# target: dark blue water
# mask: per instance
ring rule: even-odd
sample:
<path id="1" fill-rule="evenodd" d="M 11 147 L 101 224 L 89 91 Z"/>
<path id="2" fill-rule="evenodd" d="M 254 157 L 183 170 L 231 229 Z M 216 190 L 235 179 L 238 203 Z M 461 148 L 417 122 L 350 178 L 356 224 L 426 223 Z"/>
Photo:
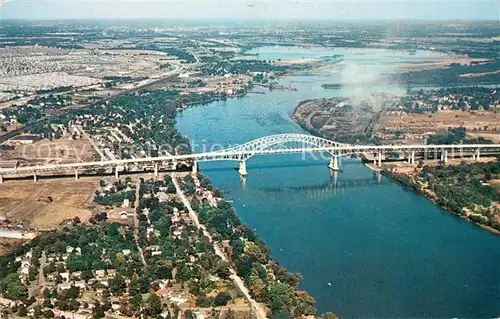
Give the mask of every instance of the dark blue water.
<path id="1" fill-rule="evenodd" d="M 258 234 L 272 250 L 273 257 L 289 270 L 303 274 L 303 287 L 316 299 L 319 312 L 331 311 L 343 317 L 492 317 L 500 315 L 500 238 L 467 222 L 452 216 L 430 202 L 402 188 L 384 177 L 380 179 L 356 160 L 347 159 L 342 162 L 344 172 L 335 177 L 329 173 L 326 160 L 299 155 L 282 155 L 251 158 L 247 163 L 248 177 L 243 181 L 235 170 L 237 163 L 201 163 L 201 170 L 212 179 L 214 186 L 224 190 L 236 209 L 243 222 L 256 229 Z M 294 76 L 282 80 L 280 84 L 298 87 L 298 92 L 278 91 L 196 107 L 185 111 L 177 118 L 179 131 L 190 138 L 197 151 L 209 150 L 212 145 L 227 145 L 246 142 L 252 139 L 272 134 L 303 131 L 289 117 L 298 101 L 308 98 L 325 97 L 344 92 L 321 89 L 321 84 L 330 83 L 336 74 L 307 76 Z"/>

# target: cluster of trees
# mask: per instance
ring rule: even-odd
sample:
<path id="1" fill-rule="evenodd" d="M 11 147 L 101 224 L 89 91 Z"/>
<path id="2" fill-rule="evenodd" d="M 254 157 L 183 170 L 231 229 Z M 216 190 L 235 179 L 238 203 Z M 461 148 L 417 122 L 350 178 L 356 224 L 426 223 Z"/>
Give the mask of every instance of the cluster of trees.
<path id="1" fill-rule="evenodd" d="M 224 60 L 220 61 L 215 61 L 210 64 L 206 64 L 202 67 L 202 71 L 204 75 L 218 76 L 223 76 L 226 74 L 249 74 L 253 72 L 283 72 L 287 70 L 287 68 L 282 66 L 277 66 L 273 65 L 270 61 L 260 60 L 245 60 L 233 61 Z"/>
<path id="2" fill-rule="evenodd" d="M 459 85 L 495 84 L 498 84 L 497 75 L 493 73 L 480 76 L 469 77 L 459 76 L 463 74 L 478 73 L 484 73 L 493 72 L 499 69 L 500 64 L 500 60 L 497 59 L 493 62 L 476 65 L 453 65 L 448 68 L 444 68 L 423 70 L 394 74 L 391 78 L 399 83 L 410 85 L 440 85 L 444 86 Z"/>
<path id="3" fill-rule="evenodd" d="M 436 167 L 424 166 L 416 178 L 414 179 L 404 175 L 395 174 L 393 176 L 396 181 L 422 195 L 429 196 L 422 185 L 426 185 L 426 189 L 432 191 L 436 195 L 434 199 L 438 205 L 454 213 L 468 218 L 478 223 L 486 225 L 494 228 L 500 230 L 500 224 L 497 219 L 500 213 L 497 208 L 493 207 L 492 203 L 500 201 L 500 193 L 498 189 L 488 183 L 488 181 L 497 178 L 500 173 L 500 161 L 492 163 L 482 163 L 466 164 L 464 162 L 457 166 L 438 166 Z"/>
<path id="4" fill-rule="evenodd" d="M 196 190 L 196 186 L 193 177 L 190 175 L 186 175 L 184 179 L 183 190 L 184 193 L 189 196 L 189 195 L 193 195 Z"/>
<path id="5" fill-rule="evenodd" d="M 481 137 L 477 138 L 466 138 L 466 128 L 462 127 L 450 129 L 446 132 L 441 133 L 437 133 L 431 136 L 427 140 L 427 144 L 431 145 L 431 144 L 435 145 L 452 144 L 461 144 L 459 143 L 468 144 L 488 144 L 493 142 L 485 139 Z"/>
<path id="6" fill-rule="evenodd" d="M 497 89 L 493 88 L 480 87 L 476 86 L 472 87 L 462 87 L 457 87 L 443 88 L 435 90 L 413 90 L 409 89 L 406 95 L 402 97 L 400 102 L 403 106 L 406 112 L 411 113 L 416 113 L 437 112 L 442 107 L 446 107 L 452 110 L 470 111 L 487 110 L 491 107 L 500 103 L 500 93 Z M 450 98 L 444 101 L 443 98 Z M 421 103 L 423 100 L 424 104 Z"/>
<path id="7" fill-rule="evenodd" d="M 27 288 L 21 281 L 17 273 L 17 268 L 16 271 L 9 273 L 0 280 L 0 291 L 4 297 L 9 299 L 16 300 L 21 300 L 25 303 L 28 297 L 28 292 Z"/>
<path id="8" fill-rule="evenodd" d="M 8 117 L 16 116 L 18 122 L 22 124 L 29 124 L 34 122 L 42 117 L 42 111 L 38 108 L 26 105 L 14 106 L 10 108 L 2 110 L 2 114 Z"/>
<path id="9" fill-rule="evenodd" d="M 36 94 L 54 94 L 68 92 L 73 90 L 75 88 L 72 86 L 62 86 L 60 87 L 55 88 L 51 89 L 44 89 L 36 90 Z"/>
<path id="10" fill-rule="evenodd" d="M 69 96 L 65 96 L 55 95 L 49 94 L 48 96 L 38 97 L 28 100 L 27 104 L 36 105 L 42 106 L 42 102 L 43 104 L 43 108 L 60 108 L 65 106 L 71 104 L 72 98 Z"/>
<path id="11" fill-rule="evenodd" d="M 466 134 L 466 128 L 456 128 L 443 133 L 437 133 L 431 136 L 427 139 L 427 144 L 439 145 L 448 144 L 458 144 L 462 142 L 464 142 Z"/>
<path id="12" fill-rule="evenodd" d="M 201 205 L 198 211 L 201 221 L 206 225 L 208 229 L 220 242 L 228 240 L 231 248 L 229 254 L 239 276 L 243 278 L 253 297 L 260 302 L 267 304 L 276 318 L 296 317 L 304 315 L 314 315 L 316 312 L 314 299 L 304 291 L 299 290 L 301 278 L 299 275 L 290 273 L 269 258 L 270 251 L 257 236 L 254 231 L 241 224 L 232 207 L 227 202 L 222 202 L 216 207 Z"/>
<path id="13" fill-rule="evenodd" d="M 183 284 L 188 288 L 190 293 L 196 297 L 196 303 L 198 307 L 205 307 L 226 305 L 235 296 L 233 292 L 223 291 L 214 297 L 206 296 L 220 284 L 211 280 L 211 276 L 215 276 L 224 282 L 224 286 L 231 286 L 229 269 L 227 264 L 216 256 L 212 246 L 207 238 L 193 226 L 186 224 L 183 219 L 179 222 L 184 229 L 179 237 L 173 235 L 174 228 L 172 221 L 174 208 L 182 212 L 186 209 L 181 203 L 173 199 L 168 202 L 161 202 L 154 196 L 142 196 L 139 207 L 149 209 L 149 220 L 141 213 L 139 214 L 140 228 L 140 244 L 143 248 L 153 245 L 160 246 L 162 254 L 157 256 L 145 254 L 146 261 L 148 265 L 144 275 L 150 283 L 160 279 L 169 279 L 173 282 Z M 171 177 L 167 174 L 163 181 L 145 180 L 141 185 L 141 195 L 153 195 L 162 187 L 166 187 L 172 183 Z M 151 225 L 159 232 L 159 236 L 153 233 L 146 237 L 145 228 Z M 196 261 L 191 260 L 194 256 Z"/>
<path id="14" fill-rule="evenodd" d="M 489 208 L 493 202 L 500 202 L 500 194 L 497 189 L 486 182 L 492 179 L 500 173 L 500 161 L 493 163 L 480 163 L 468 165 L 464 163 L 458 166 L 432 167 L 425 166 L 420 173 L 419 177 L 424 181 L 428 183 L 428 188 L 432 190 L 437 196 L 437 203 L 451 211 L 462 215 L 466 214 L 463 208 L 467 208 L 471 211 L 476 212 L 478 206 L 485 208 Z M 500 224 L 496 219 L 492 211 L 489 216 L 486 216 L 487 224 L 500 230 Z"/>
<path id="15" fill-rule="evenodd" d="M 83 280 L 87 281 L 94 277 L 93 272 L 102 269 L 116 269 L 117 275 L 109 281 L 109 290 L 105 290 L 105 298 L 111 293 L 119 295 L 129 292 L 136 288 L 139 293 L 147 293 L 150 283 L 143 266 L 138 257 L 137 250 L 134 242 L 133 231 L 131 227 L 113 223 L 88 227 L 84 226 L 77 226 L 70 230 L 57 231 L 43 234 L 29 243 L 0 258 L 0 292 L 4 298 L 22 301 L 25 308 L 35 302 L 34 298 L 28 298 L 28 289 L 19 279 L 18 272 L 21 263 L 15 261 L 16 257 L 23 255 L 28 251 L 32 249 L 32 266 L 37 269 L 40 265 L 39 260 L 44 250 L 47 255 L 53 254 L 60 256 L 66 252 L 68 246 L 81 248 L 81 254 L 74 251 L 70 253 L 65 264 L 56 264 L 53 260 L 44 267 L 44 276 L 56 273 L 56 283 L 63 283 L 60 273 L 81 271 Z M 52 308 L 57 307 L 62 310 L 74 311 L 81 306 L 76 300 L 80 295 L 80 290 L 76 287 L 72 287 L 60 293 L 55 290 L 44 290 L 44 308 Z M 98 318 L 103 317 L 105 311 L 109 310 L 111 306 L 107 300 L 94 309 L 94 316 Z M 123 248 L 132 252 L 127 257 L 122 253 Z M 131 278 L 130 287 L 125 284 L 125 278 Z M 101 284 L 96 282 L 92 285 L 96 288 Z M 57 299 L 56 303 L 52 303 L 53 298 Z M 24 313 L 24 309 L 19 309 L 20 313 Z M 46 314 L 40 310 L 40 316 Z M 139 304 L 136 309 L 141 309 Z"/>
<path id="16" fill-rule="evenodd" d="M 135 191 L 133 190 L 129 190 L 131 191 L 126 191 L 117 193 L 107 194 L 102 194 L 98 192 L 97 192 L 95 197 L 94 198 L 94 202 L 95 202 L 100 205 L 107 206 L 116 205 L 120 205 L 125 199 L 129 199 L 130 203 L 133 205 L 135 198 Z"/>
<path id="17" fill-rule="evenodd" d="M 169 55 L 177 57 L 180 60 L 184 61 L 188 63 L 194 63 L 197 61 L 196 60 L 192 53 L 188 52 L 188 51 L 172 47 L 160 47 L 156 45 L 152 44 L 147 44 L 145 45 L 140 45 L 133 48 L 131 49 L 144 50 L 148 50 L 162 52 L 166 53 Z"/>

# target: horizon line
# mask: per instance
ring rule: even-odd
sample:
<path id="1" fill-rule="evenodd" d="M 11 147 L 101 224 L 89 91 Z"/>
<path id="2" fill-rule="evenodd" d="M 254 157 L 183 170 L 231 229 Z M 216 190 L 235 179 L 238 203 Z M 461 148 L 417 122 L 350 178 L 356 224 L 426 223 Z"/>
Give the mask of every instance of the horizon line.
<path id="1" fill-rule="evenodd" d="M 231 18 L 192 18 L 186 17 L 182 18 L 164 17 L 166 18 L 152 17 L 90 17 L 78 18 L 74 17 L 48 18 L 2 18 L 0 15 L 0 22 L 11 21 L 55 21 L 98 21 L 102 20 L 127 21 L 142 21 L 146 20 L 153 21 L 183 21 L 218 22 L 229 22 L 233 21 L 237 22 L 252 21 L 290 21 L 313 21 L 336 22 L 399 22 L 403 21 L 408 22 L 499 22 L 495 19 L 458 18 L 452 19 L 440 19 L 408 18 L 402 17 L 398 18 L 385 19 L 371 18 L 367 19 L 361 18 L 355 18 L 351 19 L 347 18 L 334 18 L 330 19 L 326 18 L 287 18 L 283 17 L 273 18 L 243 18 L 239 17 Z M 0 13 L 2 10 L 0 6 Z"/>

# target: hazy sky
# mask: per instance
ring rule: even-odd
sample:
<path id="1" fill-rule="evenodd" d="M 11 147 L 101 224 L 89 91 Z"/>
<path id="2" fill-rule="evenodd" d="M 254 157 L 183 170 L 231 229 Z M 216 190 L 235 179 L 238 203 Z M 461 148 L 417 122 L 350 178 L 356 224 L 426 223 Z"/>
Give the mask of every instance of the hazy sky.
<path id="1" fill-rule="evenodd" d="M 0 16 L 4 19 L 16 18 L 23 19 L 44 19 L 135 18 L 168 18 L 223 19 L 354 19 L 414 19 L 447 20 L 463 19 L 468 20 L 499 20 L 500 14 L 500 0 L 477 0 L 473 1 L 455 0 L 389 0 L 383 1 L 375 0 L 226 0 L 95 0 L 0 0 L 4 4 L 0 11 Z"/>

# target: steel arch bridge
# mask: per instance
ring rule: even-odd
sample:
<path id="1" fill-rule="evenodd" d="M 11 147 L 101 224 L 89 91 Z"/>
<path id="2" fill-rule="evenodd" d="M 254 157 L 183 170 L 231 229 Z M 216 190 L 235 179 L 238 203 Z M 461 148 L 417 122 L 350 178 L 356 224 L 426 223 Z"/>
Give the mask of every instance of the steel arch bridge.
<path id="1" fill-rule="evenodd" d="M 407 159 L 409 164 L 415 164 L 416 159 L 428 159 L 429 153 L 434 153 L 434 158 L 441 157 L 441 161 L 446 162 L 449 155 L 454 158 L 459 151 L 460 157 L 471 156 L 475 160 L 479 160 L 482 154 L 493 154 L 497 156 L 500 151 L 500 144 L 426 145 L 357 145 L 340 143 L 323 138 L 306 134 L 291 133 L 272 135 L 256 139 L 240 145 L 218 151 L 188 154 L 168 155 L 153 157 L 142 157 L 127 159 L 116 159 L 87 162 L 49 164 L 34 166 L 18 166 L 7 168 L 0 168 L 0 184 L 4 177 L 11 178 L 20 178 L 31 174 L 36 182 L 38 173 L 67 174 L 69 170 L 74 172 L 75 178 L 78 178 L 80 172 L 86 172 L 90 171 L 99 173 L 105 168 L 114 170 L 117 179 L 120 171 L 127 170 L 132 166 L 144 171 L 153 167 L 156 176 L 160 168 L 169 166 L 176 169 L 179 162 L 189 166 L 192 162 L 193 172 L 198 170 L 198 162 L 213 161 L 239 161 L 239 174 L 247 176 L 246 165 L 246 160 L 254 156 L 263 155 L 323 152 L 330 154 L 331 158 L 328 167 L 334 171 L 339 170 L 339 157 L 357 154 L 361 154 L 373 161 L 373 165 L 381 167 L 382 161 L 395 152 Z"/>
<path id="2" fill-rule="evenodd" d="M 302 152 L 323 150 L 334 156 L 334 149 L 338 148 L 347 147 L 348 145 L 323 138 L 306 134 L 290 133 L 288 134 L 279 134 L 262 137 L 240 145 L 219 151 L 208 153 L 204 156 L 197 157 L 197 161 L 219 161 L 223 160 L 234 161 L 243 161 L 257 155 L 277 154 L 282 153 L 297 153 Z M 298 147 L 287 147 L 286 144 L 295 143 L 302 144 Z"/>

